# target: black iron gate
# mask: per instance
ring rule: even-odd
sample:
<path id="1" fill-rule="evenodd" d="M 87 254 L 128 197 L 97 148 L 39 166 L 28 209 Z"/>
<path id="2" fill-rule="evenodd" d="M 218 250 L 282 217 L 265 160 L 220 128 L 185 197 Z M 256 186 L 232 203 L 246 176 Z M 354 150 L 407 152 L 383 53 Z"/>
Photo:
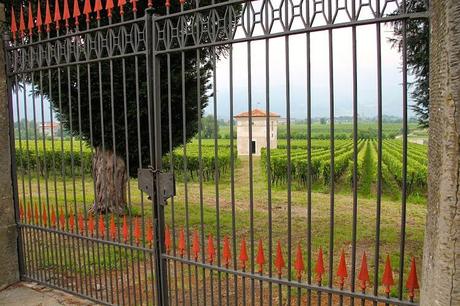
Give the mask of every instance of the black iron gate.
<path id="1" fill-rule="evenodd" d="M 154 305 L 264 305 L 279 304 L 326 305 L 358 304 L 413 305 L 418 284 L 415 258 L 420 259 L 420 239 L 406 253 L 408 193 L 427 183 L 407 158 L 419 159 L 417 153 L 408 154 L 407 22 L 427 19 L 424 10 L 413 11 L 413 1 L 375 0 L 364 1 L 340 0 L 187 1 L 158 3 L 151 1 L 68 1 L 19 3 L 10 9 L 11 33 L 5 36 L 9 95 L 16 210 L 19 233 L 21 276 L 106 304 Z M 398 23 L 402 30 L 401 145 L 384 139 L 382 67 L 382 25 Z M 357 31 L 361 27 L 372 27 L 375 47 L 375 139 L 363 139 L 359 132 Z M 349 141 L 342 141 L 336 133 L 335 88 L 341 80 L 334 76 L 336 32 L 350 28 L 352 113 Z M 312 71 L 312 37 L 316 33 L 325 33 L 328 104 L 327 134 L 322 143 L 313 136 L 312 82 L 316 81 Z M 298 62 L 304 64 L 304 135 L 299 142 L 292 137 L 294 118 L 291 107 L 294 99 L 292 71 L 299 69 Z M 362 199 L 360 175 L 367 155 L 375 159 L 372 198 Z M 392 225 L 395 209 L 386 204 L 386 189 L 397 188 L 399 221 Z M 280 105 L 272 96 L 282 97 L 285 137 L 277 139 L 279 116 L 270 111 Z M 342 184 L 345 170 L 350 172 L 349 207 L 344 206 Z M 262 106 L 253 101 L 254 88 L 261 86 L 266 101 Z M 262 58 L 263 78 L 254 77 L 253 61 Z M 293 58 L 291 45 L 301 40 L 305 49 Z M 283 75 L 273 74 L 274 62 L 283 62 Z M 283 84 L 282 94 L 272 92 L 273 81 Z M 221 139 L 220 126 L 228 126 L 228 139 Z M 391 235 L 396 235 L 397 254 L 392 254 Z M 241 99 L 247 99 L 243 113 L 236 113 Z M 245 93 L 233 88 L 237 82 L 245 82 Z M 217 84 L 222 70 L 226 73 L 225 85 Z M 228 124 L 221 124 L 219 112 L 226 113 Z M 205 112 L 211 113 L 211 122 L 205 123 Z M 245 72 L 234 73 L 243 65 Z M 350 210 L 349 219 L 341 213 Z M 225 94 L 224 103 L 217 102 Z"/>

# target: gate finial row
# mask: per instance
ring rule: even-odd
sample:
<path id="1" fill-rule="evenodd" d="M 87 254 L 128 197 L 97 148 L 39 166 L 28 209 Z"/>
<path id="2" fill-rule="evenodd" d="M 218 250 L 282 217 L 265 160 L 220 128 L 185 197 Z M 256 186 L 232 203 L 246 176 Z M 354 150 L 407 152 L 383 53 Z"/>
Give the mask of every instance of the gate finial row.
<path id="1" fill-rule="evenodd" d="M 13 5 L 11 9 L 11 30 L 13 41 L 17 41 L 18 35 L 21 39 L 25 37 L 27 31 L 29 36 L 32 36 L 35 27 L 38 33 L 42 33 L 42 26 L 45 25 L 47 34 L 51 31 L 51 25 L 53 22 L 57 31 L 61 28 L 61 22 L 65 21 L 65 27 L 69 29 L 71 17 L 74 21 L 74 25 L 78 28 L 80 23 L 79 19 L 83 13 L 86 18 L 86 22 L 88 26 L 91 19 L 91 14 L 95 13 L 95 19 L 100 21 L 103 9 L 107 11 L 107 18 L 112 18 L 113 12 L 116 7 L 113 0 L 107 0 L 104 6 L 101 0 L 96 0 L 93 8 L 90 0 L 85 0 L 82 12 L 78 0 L 73 0 L 72 15 L 70 9 L 69 0 L 63 0 L 63 10 L 61 13 L 60 0 L 55 0 L 54 5 L 54 12 L 51 12 L 49 0 L 45 0 L 45 19 L 42 15 L 41 0 L 37 0 L 37 4 L 36 17 L 33 13 L 33 9 L 32 0 L 29 0 L 27 8 L 27 27 L 25 17 L 24 6 L 20 5 L 19 26 L 16 18 L 16 14 Z M 125 6 L 129 1 L 135 14 L 138 10 L 138 0 L 119 0 L 117 4 L 120 16 L 125 15 Z M 153 0 L 148 0 L 147 5 L 149 8 L 153 7 Z M 169 8 L 171 4 L 170 0 L 165 0 L 164 5 Z M 185 2 L 184 0 L 179 0 L 182 6 Z"/>

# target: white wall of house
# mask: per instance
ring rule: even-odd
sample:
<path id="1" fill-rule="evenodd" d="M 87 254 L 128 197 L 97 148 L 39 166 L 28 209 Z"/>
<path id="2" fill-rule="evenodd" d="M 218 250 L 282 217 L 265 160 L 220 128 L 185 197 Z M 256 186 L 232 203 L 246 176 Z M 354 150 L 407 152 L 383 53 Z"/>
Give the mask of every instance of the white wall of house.
<path id="1" fill-rule="evenodd" d="M 249 117 L 240 117 L 236 118 L 237 124 L 237 145 L 238 155 L 244 156 L 250 154 L 252 144 L 249 140 Z M 252 139 L 255 143 L 255 154 L 253 151 L 253 155 L 260 156 L 262 148 L 267 148 L 266 127 L 266 117 L 252 117 Z M 277 139 L 278 117 L 270 117 L 270 148 L 277 148 Z"/>

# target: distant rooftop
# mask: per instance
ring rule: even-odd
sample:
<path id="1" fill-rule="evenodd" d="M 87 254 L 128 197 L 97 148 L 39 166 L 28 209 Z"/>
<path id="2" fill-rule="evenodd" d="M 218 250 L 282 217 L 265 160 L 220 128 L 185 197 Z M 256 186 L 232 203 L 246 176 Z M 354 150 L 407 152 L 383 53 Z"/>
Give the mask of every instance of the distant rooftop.
<path id="1" fill-rule="evenodd" d="M 240 118 L 249 117 L 250 115 L 253 117 L 267 117 L 267 112 L 264 111 L 260 109 L 256 108 L 257 109 L 254 109 L 250 112 L 243 112 L 233 117 L 236 118 Z M 272 112 L 270 112 L 270 117 L 279 117 L 281 116 L 276 113 Z"/>

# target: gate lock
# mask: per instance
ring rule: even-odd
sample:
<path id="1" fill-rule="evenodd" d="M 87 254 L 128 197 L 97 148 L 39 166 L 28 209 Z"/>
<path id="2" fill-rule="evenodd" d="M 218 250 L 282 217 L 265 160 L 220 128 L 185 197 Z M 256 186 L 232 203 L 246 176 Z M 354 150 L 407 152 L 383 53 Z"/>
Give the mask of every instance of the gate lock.
<path id="1" fill-rule="evenodd" d="M 152 167 L 145 169 L 138 169 L 138 188 L 142 191 L 148 194 L 150 199 L 155 196 L 155 182 L 158 181 L 158 186 L 160 194 L 161 200 L 161 204 L 165 205 L 167 200 L 168 199 L 174 197 L 176 193 L 175 184 L 175 179 L 173 173 L 169 172 L 162 172 L 152 168 Z"/>

